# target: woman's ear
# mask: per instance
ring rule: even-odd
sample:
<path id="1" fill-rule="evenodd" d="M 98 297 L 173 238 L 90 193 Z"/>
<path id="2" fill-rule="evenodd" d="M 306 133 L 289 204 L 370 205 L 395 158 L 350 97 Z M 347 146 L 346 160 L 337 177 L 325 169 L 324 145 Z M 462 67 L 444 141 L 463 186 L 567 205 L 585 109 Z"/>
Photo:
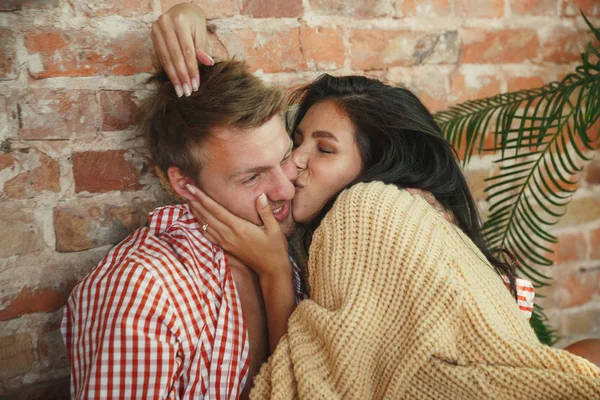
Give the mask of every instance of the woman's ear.
<path id="1" fill-rule="evenodd" d="M 190 184 L 195 186 L 196 184 L 193 179 L 186 175 L 180 168 L 174 166 L 168 167 L 167 173 L 169 182 L 176 194 L 183 199 L 187 201 L 196 201 L 195 196 L 187 190 L 187 185 Z"/>

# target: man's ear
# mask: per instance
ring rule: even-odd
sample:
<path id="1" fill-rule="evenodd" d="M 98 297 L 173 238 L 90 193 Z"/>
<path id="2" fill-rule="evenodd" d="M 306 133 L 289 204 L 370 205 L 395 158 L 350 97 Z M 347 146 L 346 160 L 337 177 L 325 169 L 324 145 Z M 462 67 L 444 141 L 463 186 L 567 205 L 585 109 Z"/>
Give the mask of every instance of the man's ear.
<path id="1" fill-rule="evenodd" d="M 180 168 L 174 166 L 168 167 L 167 173 L 169 182 L 176 194 L 183 199 L 187 201 L 197 201 L 194 195 L 190 193 L 186 186 L 190 184 L 195 186 L 196 185 L 193 179 L 186 175 Z"/>

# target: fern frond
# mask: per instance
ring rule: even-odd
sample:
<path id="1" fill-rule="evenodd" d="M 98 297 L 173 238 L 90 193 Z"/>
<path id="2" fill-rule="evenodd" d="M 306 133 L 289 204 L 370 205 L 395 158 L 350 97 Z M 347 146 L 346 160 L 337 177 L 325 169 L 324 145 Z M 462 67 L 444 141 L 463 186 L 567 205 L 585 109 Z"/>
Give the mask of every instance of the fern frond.
<path id="1" fill-rule="evenodd" d="M 510 251 L 518 260 L 520 273 L 532 281 L 536 287 L 547 286 L 551 279 L 540 272 L 540 267 L 553 265 L 550 257 L 552 244 L 558 239 L 547 230 L 564 215 L 578 184 L 577 176 L 590 157 L 590 151 L 598 148 L 600 129 L 595 125 L 600 117 L 600 50 L 591 40 L 582 54 L 582 64 L 560 82 L 553 82 L 536 89 L 524 90 L 466 102 L 434 115 L 445 137 L 463 157 L 464 165 L 475 155 L 491 152 L 498 155 L 499 172 L 487 179 L 487 199 L 490 205 L 488 217 L 483 226 L 484 235 L 492 248 L 501 248 Z M 596 43 L 600 42 L 600 31 L 582 14 L 595 37 Z M 534 314 L 536 324 L 544 324 L 545 316 L 539 307 Z M 493 139 L 493 148 L 483 148 L 490 134 Z M 553 333 L 549 332 L 547 340 L 552 341 Z"/>

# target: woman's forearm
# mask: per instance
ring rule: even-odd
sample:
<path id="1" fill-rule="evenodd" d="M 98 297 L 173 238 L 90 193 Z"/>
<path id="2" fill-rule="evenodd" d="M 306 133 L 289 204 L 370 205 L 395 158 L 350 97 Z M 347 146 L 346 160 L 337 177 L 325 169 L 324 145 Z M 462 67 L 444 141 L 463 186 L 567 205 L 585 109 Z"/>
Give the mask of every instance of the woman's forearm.
<path id="1" fill-rule="evenodd" d="M 270 352 L 273 352 L 282 336 L 287 332 L 287 327 L 288 321 L 296 306 L 296 301 L 293 283 L 293 275 L 291 263 L 288 261 L 289 265 L 285 268 L 280 269 L 281 272 L 274 275 L 260 276 L 260 283 L 263 295 L 267 318 Z"/>

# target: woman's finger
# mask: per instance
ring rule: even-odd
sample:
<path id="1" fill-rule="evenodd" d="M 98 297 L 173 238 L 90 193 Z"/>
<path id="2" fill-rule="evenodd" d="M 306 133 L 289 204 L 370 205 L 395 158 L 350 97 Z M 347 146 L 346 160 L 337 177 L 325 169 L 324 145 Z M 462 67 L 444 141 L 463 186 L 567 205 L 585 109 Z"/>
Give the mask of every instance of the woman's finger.
<path id="1" fill-rule="evenodd" d="M 200 61 L 203 65 L 210 66 L 214 65 L 215 61 L 212 57 L 202 50 L 198 49 L 196 52 L 196 54 L 198 61 Z"/>
<path id="2" fill-rule="evenodd" d="M 190 84 L 193 91 L 197 91 L 199 86 L 199 79 L 198 64 L 196 56 L 197 51 L 196 50 L 197 46 L 194 42 L 189 26 L 182 24 L 175 24 L 175 33 L 178 38 L 184 61 L 187 69 L 187 73 L 190 78 Z"/>
<path id="3" fill-rule="evenodd" d="M 221 243 L 220 238 L 217 237 L 211 233 L 212 228 L 208 227 L 207 229 L 203 231 L 203 235 L 206 239 L 212 243 L 217 245 L 221 247 L 223 247 Z"/>
<path id="4" fill-rule="evenodd" d="M 208 49 L 208 40 L 207 32 L 205 27 L 206 23 L 204 18 L 204 23 L 196 25 L 193 32 L 194 38 L 194 43 L 196 51 L 196 59 L 201 63 L 206 66 L 210 66 L 214 65 L 214 60 L 207 54 L 205 50 Z M 199 86 L 201 83 L 199 74 L 195 76 L 199 79 L 197 80 Z"/>
<path id="5" fill-rule="evenodd" d="M 159 27 L 158 21 L 153 24 L 151 35 L 155 52 L 158 58 L 166 72 L 175 89 L 177 96 L 180 97 L 183 95 L 183 90 L 176 71 L 171 59 L 170 54 L 164 39 L 161 28 Z"/>
<path id="6" fill-rule="evenodd" d="M 212 57 L 211 57 L 205 52 L 201 50 L 197 50 L 196 53 L 197 58 L 203 65 L 210 66 L 214 65 L 214 61 Z M 198 73 L 198 85 L 202 84 L 201 83 L 201 79 Z"/>
<path id="7" fill-rule="evenodd" d="M 188 70 L 185 62 L 183 52 L 177 36 L 175 32 L 175 28 L 171 22 L 166 22 L 160 25 L 162 34 L 164 38 L 170 57 L 182 86 L 184 94 L 188 97 L 191 95 L 191 81 L 188 74 Z M 189 33 L 189 26 L 183 19 L 180 23 L 184 25 L 183 29 L 187 29 Z"/>
<path id="8" fill-rule="evenodd" d="M 212 228 L 212 232 L 220 238 L 227 236 L 231 234 L 231 229 L 225 224 L 216 217 L 209 211 L 208 211 L 200 201 L 190 201 L 189 204 L 192 213 L 196 218 L 201 225 L 202 226 L 206 225 Z M 194 193 L 188 188 L 189 191 L 196 197 L 196 193 Z"/>
<path id="9" fill-rule="evenodd" d="M 275 229 L 279 229 L 279 224 L 273 215 L 271 208 L 269 205 L 268 200 L 266 194 L 263 193 L 257 198 L 256 203 L 256 209 L 263 223 L 266 232 L 271 232 Z"/>

